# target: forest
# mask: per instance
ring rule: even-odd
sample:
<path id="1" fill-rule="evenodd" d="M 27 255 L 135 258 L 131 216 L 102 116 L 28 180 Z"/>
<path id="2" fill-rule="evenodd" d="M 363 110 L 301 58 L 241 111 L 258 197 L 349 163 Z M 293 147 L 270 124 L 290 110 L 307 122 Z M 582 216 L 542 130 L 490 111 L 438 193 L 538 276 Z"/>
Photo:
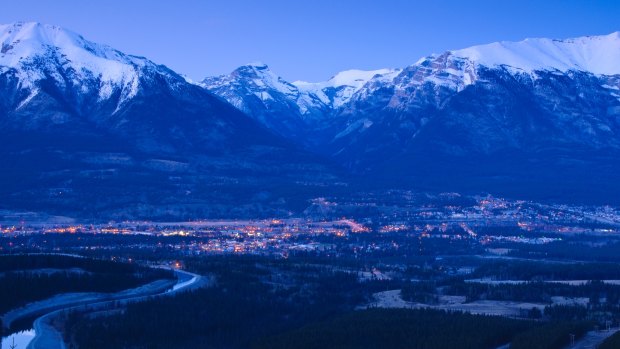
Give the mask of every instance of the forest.
<path id="1" fill-rule="evenodd" d="M 94 349 L 115 347 L 124 348 L 322 348 L 494 348 L 518 339 L 513 348 L 526 348 L 522 344 L 543 337 L 537 329 L 543 326 L 552 346 L 563 341 L 566 331 L 578 332 L 591 324 L 578 322 L 579 309 L 552 308 L 548 311 L 558 316 L 577 313 L 575 321 L 568 323 L 545 322 L 426 309 L 379 309 L 355 310 L 358 305 L 368 302 L 374 293 L 400 286 L 403 282 L 374 280 L 360 281 L 357 275 L 329 265 L 255 256 L 213 256 L 184 259 L 185 268 L 196 273 L 213 275 L 216 281 L 215 286 L 169 297 L 161 297 L 141 303 L 131 304 L 121 313 L 95 318 L 74 313 L 67 318 L 65 340 L 74 347 Z M 414 293 L 431 294 L 432 284 L 422 284 Z"/>
<path id="2" fill-rule="evenodd" d="M 606 283 L 599 281 L 590 281 L 577 285 L 571 285 L 562 283 L 544 282 L 502 283 L 496 284 L 492 284 L 472 282 L 460 282 L 456 281 L 449 284 L 443 288 L 443 293 L 451 295 L 465 295 L 468 301 L 472 301 L 484 299 L 488 300 L 536 302 L 551 303 L 553 297 L 561 296 L 575 298 L 588 298 L 591 304 L 599 304 L 602 298 L 606 303 L 617 304 L 620 300 L 620 286 Z"/>
<path id="3" fill-rule="evenodd" d="M 569 322 L 564 321 L 560 322 L 555 322 L 533 328 L 518 335 L 514 338 L 509 349 L 562 349 L 571 343 L 570 334 L 574 335 L 576 339 L 581 338 L 588 330 L 592 329 L 592 324 L 588 322 Z"/>
<path id="4" fill-rule="evenodd" d="M 476 278 L 491 277 L 497 280 L 524 280 L 528 281 L 545 280 L 601 280 L 612 279 L 616 280 L 620 279 L 620 265 L 616 263 L 588 262 L 570 263 L 560 263 L 551 261 L 545 262 L 538 262 L 506 260 L 495 260 L 497 261 L 486 262 L 481 264 L 469 278 Z"/>
<path id="5" fill-rule="evenodd" d="M 306 265 L 297 267 L 264 258 L 263 257 L 215 257 L 184 260 L 186 268 L 191 271 L 215 275 L 217 283 L 215 287 L 200 289 L 192 292 L 130 305 L 123 314 L 91 320 L 75 314 L 67 320 L 67 342 L 73 343 L 80 348 L 140 347 L 159 348 L 192 348 L 196 347 L 219 348 L 247 348 L 258 340 L 315 321 L 323 320 L 351 310 L 366 298 L 368 291 L 359 284 L 355 274 L 335 271 L 319 266 Z"/>
<path id="6" fill-rule="evenodd" d="M 155 269 L 134 264 L 56 255 L 25 255 L 21 256 L 0 256 L 0 310 L 0 314 L 33 301 L 42 300 L 61 293 L 74 292 L 114 292 L 138 286 L 159 279 L 170 279 L 174 277 L 171 271 L 160 269 Z"/>
<path id="7" fill-rule="evenodd" d="M 335 319 L 309 325 L 294 331 L 267 339 L 257 344 L 256 348 L 283 349 L 287 348 L 308 349 L 330 348 L 349 349 L 358 348 L 363 349 L 367 348 L 422 349 L 426 348 L 441 349 L 477 349 L 494 348 L 510 342 L 518 333 L 532 329 L 536 324 L 532 322 L 496 317 L 426 309 L 371 309 L 350 313 Z"/>
<path id="8" fill-rule="evenodd" d="M 620 332 L 617 332 L 617 333 L 606 339 L 598 348 L 599 349 L 615 349 L 620 348 Z"/>

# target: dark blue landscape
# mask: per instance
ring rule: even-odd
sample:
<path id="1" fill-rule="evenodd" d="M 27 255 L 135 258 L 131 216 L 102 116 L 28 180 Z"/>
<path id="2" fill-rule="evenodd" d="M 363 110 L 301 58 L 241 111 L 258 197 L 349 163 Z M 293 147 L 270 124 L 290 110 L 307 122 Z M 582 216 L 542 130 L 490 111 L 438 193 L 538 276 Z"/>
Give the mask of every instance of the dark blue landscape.
<path id="1" fill-rule="evenodd" d="M 273 67 L 259 61 L 194 79 L 151 58 L 130 54 L 63 27 L 29 20 L 0 25 L 0 333 L 0 349 L 32 348 L 342 348 L 509 349 L 620 348 L 620 31 L 589 35 L 597 21 L 584 20 L 582 34 L 501 41 L 403 58 L 410 64 L 380 69 L 343 69 L 327 79 L 287 79 L 277 73 L 304 76 L 339 56 L 320 45 L 333 37 L 317 41 L 299 27 L 299 40 L 327 55 L 308 67 L 283 63 L 266 48 L 282 39 L 294 47 L 289 31 L 265 22 L 251 41 L 220 41 L 213 66 L 254 51 L 253 43 L 264 43 L 265 56 L 275 59 Z M 182 29 L 200 22 L 170 20 L 169 33 L 183 43 L 192 32 Z M 362 54 L 370 63 L 404 54 L 401 46 Z M 273 0 L 269 18 L 285 22 L 298 13 L 276 8 Z M 250 22 L 245 3 L 242 12 L 219 12 L 221 25 L 232 15 Z M 617 5 L 581 5 L 588 16 L 606 6 L 617 12 Z M 450 35 L 476 40 L 485 36 L 472 30 Z M 369 16 L 373 7 L 365 3 L 353 9 L 359 16 Z M 346 31 L 353 14 L 341 11 L 334 5 Z M 394 25 L 378 18 L 374 31 Z M 43 5 L 31 9 L 66 18 L 56 13 Z M 342 48 L 343 63 L 358 61 Z M 300 52 L 279 50 L 277 55 L 293 58 Z M 184 10 L 216 5 L 187 3 Z M 569 3 L 565 18 L 579 15 Z M 196 38 L 194 49 L 213 37 Z M 187 53 L 188 70 L 198 60 Z M 363 31 L 374 48 L 373 31 Z M 118 12 L 119 27 L 129 14 Z M 393 2 L 404 11 L 413 5 Z M 432 4 L 419 5 L 435 14 Z M 266 29 L 274 36 L 258 36 Z"/>

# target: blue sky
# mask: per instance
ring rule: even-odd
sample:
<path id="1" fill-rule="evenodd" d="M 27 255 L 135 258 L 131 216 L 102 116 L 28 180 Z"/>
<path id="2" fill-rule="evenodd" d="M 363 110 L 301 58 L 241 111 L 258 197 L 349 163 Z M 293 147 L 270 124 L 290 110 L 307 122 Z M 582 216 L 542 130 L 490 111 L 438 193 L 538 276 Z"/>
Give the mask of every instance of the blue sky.
<path id="1" fill-rule="evenodd" d="M 226 73 L 243 64 L 255 61 L 267 63 L 274 71 L 288 80 L 321 81 L 339 71 L 353 68 L 368 69 L 405 66 L 428 54 L 501 40 L 520 40 L 527 37 L 547 37 L 558 38 L 605 34 L 620 30 L 620 1 L 572 0 L 519 0 L 420 1 L 414 0 L 220 0 L 181 0 L 177 1 L 117 0 L 95 1 L 73 0 L 21 0 L 3 2 L 0 22 L 33 21 L 59 25 L 75 31 L 94 41 L 108 44 L 127 53 L 145 56 L 195 79 Z"/>

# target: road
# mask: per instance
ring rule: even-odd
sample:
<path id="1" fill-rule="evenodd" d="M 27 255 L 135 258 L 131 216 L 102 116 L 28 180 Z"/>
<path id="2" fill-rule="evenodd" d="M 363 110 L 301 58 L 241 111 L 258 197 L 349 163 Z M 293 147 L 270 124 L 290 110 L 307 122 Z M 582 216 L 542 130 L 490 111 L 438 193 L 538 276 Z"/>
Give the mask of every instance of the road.
<path id="1" fill-rule="evenodd" d="M 98 300 L 90 303 L 68 306 L 55 310 L 36 319 L 34 323 L 35 336 L 28 346 L 28 349 L 66 349 L 66 346 L 62 338 L 62 334 L 52 325 L 55 319 L 66 311 L 77 310 L 85 312 L 91 312 L 103 310 L 111 306 L 116 306 L 125 305 L 128 303 L 142 301 L 152 297 L 172 295 L 179 292 L 189 290 L 196 287 L 200 287 L 209 281 L 205 278 L 199 275 L 179 270 L 174 270 L 178 281 L 171 289 L 163 290 L 153 295 L 151 287 L 144 287 L 123 291 L 113 295 L 111 299 L 103 301 Z"/>
<path id="2" fill-rule="evenodd" d="M 30 303 L 24 306 L 10 311 L 2 316 L 3 325 L 9 329 L 16 320 L 32 318 L 49 313 L 55 310 L 81 305 L 118 299 L 132 297 L 136 294 L 158 294 L 167 290 L 176 285 L 173 280 L 158 280 L 134 289 L 125 290 L 114 294 L 100 293 L 68 293 L 57 295 L 47 299 Z"/>
<path id="3" fill-rule="evenodd" d="M 577 341 L 573 346 L 570 345 L 564 348 L 567 349 L 595 349 L 599 345 L 607 338 L 619 331 L 620 329 L 616 328 L 608 331 L 604 330 L 605 331 L 591 331 L 586 334 L 583 338 Z"/>

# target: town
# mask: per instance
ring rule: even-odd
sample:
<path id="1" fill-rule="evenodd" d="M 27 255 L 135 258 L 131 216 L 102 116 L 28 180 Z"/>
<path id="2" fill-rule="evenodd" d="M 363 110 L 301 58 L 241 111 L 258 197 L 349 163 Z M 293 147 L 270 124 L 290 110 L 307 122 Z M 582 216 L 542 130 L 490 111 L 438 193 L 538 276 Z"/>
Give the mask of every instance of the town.
<path id="1" fill-rule="evenodd" d="M 149 317 L 149 312 L 170 302 L 178 302 L 172 316 L 178 321 L 193 323 L 203 315 L 192 312 L 196 301 L 218 300 L 201 306 L 212 312 L 226 314 L 237 324 L 251 326 L 247 321 L 262 321 L 270 332 L 288 328 L 280 321 L 293 318 L 306 324 L 334 314 L 367 317 L 381 325 L 384 318 L 399 318 L 401 309 L 418 318 L 458 319 L 461 314 L 471 314 L 473 320 L 464 318 L 458 321 L 482 323 L 491 315 L 491 324 L 511 328 L 514 348 L 528 348 L 538 337 L 537 327 L 541 324 L 545 340 L 566 345 L 570 333 L 585 341 L 593 336 L 599 343 L 616 331 L 597 332 L 592 329 L 620 327 L 620 255 L 620 209 L 608 206 L 576 206 L 447 193 L 433 195 L 400 191 L 384 193 L 361 193 L 346 198 L 324 197 L 311 200 L 303 216 L 247 219 L 210 219 L 179 222 L 132 221 L 88 222 L 69 218 L 4 211 L 0 213 L 0 261 L 16 271 L 3 274 L 8 310 L 29 300 L 44 299 L 2 315 L 4 323 L 25 317 L 31 308 L 53 310 L 61 302 L 66 309 L 74 304 L 70 294 L 45 300 L 43 295 L 10 296 L 17 290 L 26 290 L 34 282 L 42 283 L 41 292 L 58 290 L 111 291 L 157 278 L 164 278 L 142 287 L 96 297 L 125 299 L 125 291 L 142 300 L 144 292 L 179 292 L 169 300 L 157 298 L 143 302 L 144 308 L 128 306 L 131 318 L 114 315 L 105 318 L 105 329 L 94 323 L 89 314 L 101 312 L 99 307 L 89 307 L 78 316 L 55 316 L 55 321 L 63 324 L 65 341 L 96 348 L 97 331 L 112 331 L 111 326 L 134 326 L 134 318 Z M 278 307 L 249 315 L 235 305 L 245 301 L 249 308 L 275 303 Z M 33 329 L 11 326 L 7 332 L 31 342 Z M 258 338 L 250 333 L 225 339 L 242 347 Z M 99 274 L 98 263 L 111 263 L 104 270 L 139 270 L 132 274 Z M 111 314 L 126 307 L 123 302 L 111 301 L 105 306 Z M 495 347 L 509 340 L 498 335 L 501 331 L 490 334 Z M 161 269 L 174 270 L 177 281 L 170 281 L 171 275 L 161 274 Z M 206 321 L 204 330 L 214 341 L 217 337 Z M 151 325 L 161 330 L 169 328 L 164 322 Z M 313 304 L 307 319 L 305 304 Z M 164 342 L 168 339 L 153 336 L 153 341 Z M 36 265 L 40 271 L 23 272 Z M 520 335 L 528 339 L 518 346 Z M 277 346 L 277 342 L 268 342 L 265 347 Z M 180 292 L 185 286 L 193 292 Z M 83 300 L 93 296 L 85 292 Z M 298 336 L 291 332 L 294 344 Z"/>
<path id="2" fill-rule="evenodd" d="M 80 249 L 111 248 L 87 242 L 89 235 L 133 235 L 136 248 L 161 247 L 161 241 L 171 241 L 166 247 L 188 255 L 225 254 L 229 253 L 286 256 L 291 252 L 302 251 L 333 255 L 356 254 L 366 251 L 397 251 L 413 241 L 423 246 L 425 240 L 461 241 L 470 245 L 485 247 L 487 251 L 507 243 L 541 245 L 587 236 L 614 240 L 620 237 L 620 210 L 610 207 L 578 207 L 507 200 L 490 196 L 467 198 L 453 192 L 428 199 L 420 206 L 402 205 L 387 206 L 378 201 L 344 202 L 322 198 L 314 200 L 309 210 L 325 212 L 327 207 L 331 212 L 326 215 L 309 214 L 306 218 L 281 218 L 246 220 L 199 220 L 188 222 L 160 222 L 134 221 L 99 223 L 95 224 L 79 223 L 30 222 L 17 214 L 2 214 L 0 249 L 5 253 L 26 250 L 51 251 L 62 247 L 44 244 L 55 234 L 69 234 L 61 240 L 71 241 L 71 235 L 78 236 Z M 364 217 L 350 207 L 369 207 L 374 209 L 373 216 Z M 157 241 L 156 246 L 149 246 L 149 241 Z M 124 244 L 122 248 L 132 247 Z"/>

